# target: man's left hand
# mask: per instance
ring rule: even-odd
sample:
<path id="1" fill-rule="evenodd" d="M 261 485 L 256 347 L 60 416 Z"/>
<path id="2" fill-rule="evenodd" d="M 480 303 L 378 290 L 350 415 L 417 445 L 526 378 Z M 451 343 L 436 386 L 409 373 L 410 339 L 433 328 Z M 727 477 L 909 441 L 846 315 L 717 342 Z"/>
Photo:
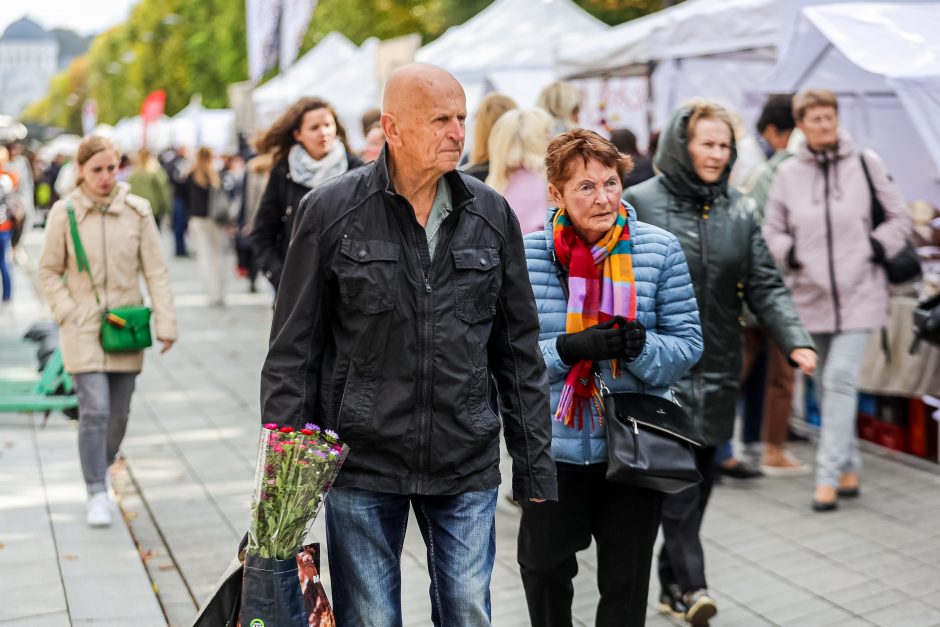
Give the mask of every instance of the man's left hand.
<path id="1" fill-rule="evenodd" d="M 817 355 L 815 351 L 807 348 L 797 348 L 792 351 L 789 358 L 797 365 L 802 372 L 808 375 L 812 375 L 816 369 L 817 363 Z"/>
<path id="2" fill-rule="evenodd" d="M 537 498 L 530 498 L 529 501 L 533 503 L 544 503 L 545 501 L 545 499 Z"/>

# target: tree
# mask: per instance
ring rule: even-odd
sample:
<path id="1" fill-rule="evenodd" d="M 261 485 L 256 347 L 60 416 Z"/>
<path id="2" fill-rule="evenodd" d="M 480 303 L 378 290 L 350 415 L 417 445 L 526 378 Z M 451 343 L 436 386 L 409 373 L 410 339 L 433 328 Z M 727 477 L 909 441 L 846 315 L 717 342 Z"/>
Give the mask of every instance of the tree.
<path id="1" fill-rule="evenodd" d="M 132 10 L 127 21 L 95 37 L 86 55 L 77 59 L 54 78 L 45 97 L 27 109 L 24 119 L 79 131 L 81 124 L 81 108 L 85 99 L 92 98 L 97 102 L 100 122 L 115 124 L 120 118 L 136 115 L 145 96 L 158 88 L 167 91 L 166 113 L 172 116 L 188 104 L 194 94 L 200 94 L 206 107 L 224 107 L 227 103 L 227 85 L 247 79 L 245 0 L 141 0 Z M 426 43 L 441 35 L 448 27 L 462 23 L 491 4 L 492 0 L 319 0 L 300 52 L 310 49 L 331 31 L 339 31 L 359 45 L 371 35 L 384 39 L 418 32 Z M 665 0 L 575 0 L 583 8 L 608 24 L 616 24 L 662 8 Z"/>

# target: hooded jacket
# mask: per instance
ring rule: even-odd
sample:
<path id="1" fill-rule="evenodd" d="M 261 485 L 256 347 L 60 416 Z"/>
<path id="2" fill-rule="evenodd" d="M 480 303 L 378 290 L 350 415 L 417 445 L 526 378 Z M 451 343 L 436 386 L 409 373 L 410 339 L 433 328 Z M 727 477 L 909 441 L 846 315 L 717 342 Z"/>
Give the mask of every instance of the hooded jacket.
<path id="1" fill-rule="evenodd" d="M 556 498 L 555 466 L 550 454 L 551 432 L 546 371 L 538 346 L 538 316 L 528 278 L 519 223 L 503 197 L 472 177 L 456 171 L 445 174 L 454 208 L 441 225 L 438 244 L 431 259 L 425 233 L 408 201 L 396 192 L 387 172 L 387 147 L 378 160 L 324 183 L 304 198 L 288 252 L 276 302 L 269 351 L 261 375 L 262 421 L 300 426 L 309 421 L 334 430 L 351 447 L 335 485 L 400 494 L 446 495 L 489 489 L 499 484 L 499 436 L 502 429 L 513 464 L 513 490 L 516 499 Z M 487 403 L 491 376 L 495 379 L 502 405 L 498 416 Z"/>
<path id="2" fill-rule="evenodd" d="M 144 276 L 151 299 L 157 339 L 175 340 L 177 336 L 171 285 L 163 255 L 160 236 L 148 201 L 130 193 L 127 183 L 118 182 L 114 198 L 105 211 L 97 210 L 79 187 L 52 206 L 45 231 L 45 239 L 39 262 L 39 275 L 42 292 L 60 328 L 62 354 L 65 368 L 71 374 L 93 372 L 139 372 L 143 364 L 143 352 L 105 353 L 99 339 L 102 308 L 141 304 L 140 275 Z M 78 271 L 67 208 L 70 201 L 74 208 L 80 238 L 85 249 L 101 300 L 98 305 L 88 273 Z"/>
<path id="3" fill-rule="evenodd" d="M 743 308 L 746 304 L 787 356 L 796 348 L 815 346 L 798 318 L 787 290 L 762 237 L 754 211 L 753 201 L 727 185 L 736 155 L 733 139 L 729 163 L 717 183 L 707 184 L 696 175 L 688 149 L 688 122 L 692 111 L 688 108 L 679 108 L 661 138 L 654 162 L 661 174 L 626 191 L 623 197 L 636 208 L 638 219 L 658 226 L 677 235 L 685 253 L 697 300 L 704 339 L 704 352 L 701 360 L 677 386 L 677 395 L 682 404 L 694 417 L 709 445 L 717 445 L 732 438 L 742 356 L 741 334 Z"/>
<path id="4" fill-rule="evenodd" d="M 871 151 L 859 152 L 846 132 L 842 131 L 836 148 L 823 153 L 814 153 L 804 142 L 795 156 L 780 165 L 770 190 L 762 232 L 774 258 L 788 269 L 786 279 L 801 318 L 812 332 L 833 333 L 879 328 L 887 324 L 888 306 L 887 280 L 884 269 L 875 259 L 877 255 L 872 239 L 889 259 L 900 251 L 911 231 L 912 221 L 897 186 L 889 179 L 881 159 Z M 872 231 L 871 194 L 861 163 L 863 155 L 878 197 L 885 210 L 885 221 Z"/>
<path id="5" fill-rule="evenodd" d="M 700 358 L 703 346 L 695 298 L 684 255 L 676 237 L 657 227 L 637 221 L 635 211 L 628 205 L 628 222 L 633 250 L 633 269 L 637 294 L 637 319 L 647 330 L 646 345 L 633 362 L 623 362 L 620 377 L 613 379 L 609 359 L 598 362 L 602 378 L 612 393 L 638 392 L 673 399 L 671 388 Z M 538 308 L 540 327 L 539 343 L 551 386 L 551 410 L 554 415 L 570 367 L 559 357 L 556 338 L 566 332 L 567 300 L 556 269 L 552 220 L 557 209 L 549 209 L 545 230 L 525 236 L 526 261 Z M 589 404 L 593 420 L 586 419 L 583 429 L 570 428 L 552 419 L 552 453 L 557 462 L 572 464 L 594 464 L 607 462 L 606 428 Z"/>

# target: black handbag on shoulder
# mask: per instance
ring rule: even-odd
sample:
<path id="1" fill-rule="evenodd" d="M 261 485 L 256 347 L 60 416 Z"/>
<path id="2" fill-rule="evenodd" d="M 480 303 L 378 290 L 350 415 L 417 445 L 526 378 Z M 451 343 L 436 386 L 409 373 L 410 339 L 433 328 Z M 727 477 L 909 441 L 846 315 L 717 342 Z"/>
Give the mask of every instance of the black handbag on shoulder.
<path id="1" fill-rule="evenodd" d="M 606 418 L 607 448 L 607 462 L 606 479 L 612 482 L 672 494 L 699 483 L 703 478 L 697 468 L 693 447 L 704 448 L 704 439 L 690 418 L 677 403 L 661 397 L 640 393 L 624 393 L 612 394 L 605 384 L 600 383 Z"/>
<path id="2" fill-rule="evenodd" d="M 879 260 L 880 264 L 884 267 L 888 281 L 892 284 L 902 284 L 917 278 L 922 272 L 919 256 L 911 241 L 907 239 L 902 249 L 892 258 Z M 872 231 L 886 220 L 884 207 L 876 193 L 864 155 L 862 154 L 860 158 L 870 193 L 871 201 L 871 219 Z"/>

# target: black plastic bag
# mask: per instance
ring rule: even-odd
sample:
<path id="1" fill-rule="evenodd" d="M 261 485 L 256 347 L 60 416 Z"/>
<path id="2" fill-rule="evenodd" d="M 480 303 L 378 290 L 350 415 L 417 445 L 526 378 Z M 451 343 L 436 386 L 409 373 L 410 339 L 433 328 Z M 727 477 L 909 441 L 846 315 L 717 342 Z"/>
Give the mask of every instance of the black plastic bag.
<path id="1" fill-rule="evenodd" d="M 294 627 L 308 624 L 308 618 L 298 576 L 298 564 L 296 558 L 281 560 L 248 555 L 246 558 L 242 586 L 241 627 Z"/>
<path id="2" fill-rule="evenodd" d="M 244 569 L 240 560 L 236 557 L 227 568 L 220 579 L 215 589 L 199 612 L 192 627 L 237 627 L 241 603 L 242 585 Z"/>

